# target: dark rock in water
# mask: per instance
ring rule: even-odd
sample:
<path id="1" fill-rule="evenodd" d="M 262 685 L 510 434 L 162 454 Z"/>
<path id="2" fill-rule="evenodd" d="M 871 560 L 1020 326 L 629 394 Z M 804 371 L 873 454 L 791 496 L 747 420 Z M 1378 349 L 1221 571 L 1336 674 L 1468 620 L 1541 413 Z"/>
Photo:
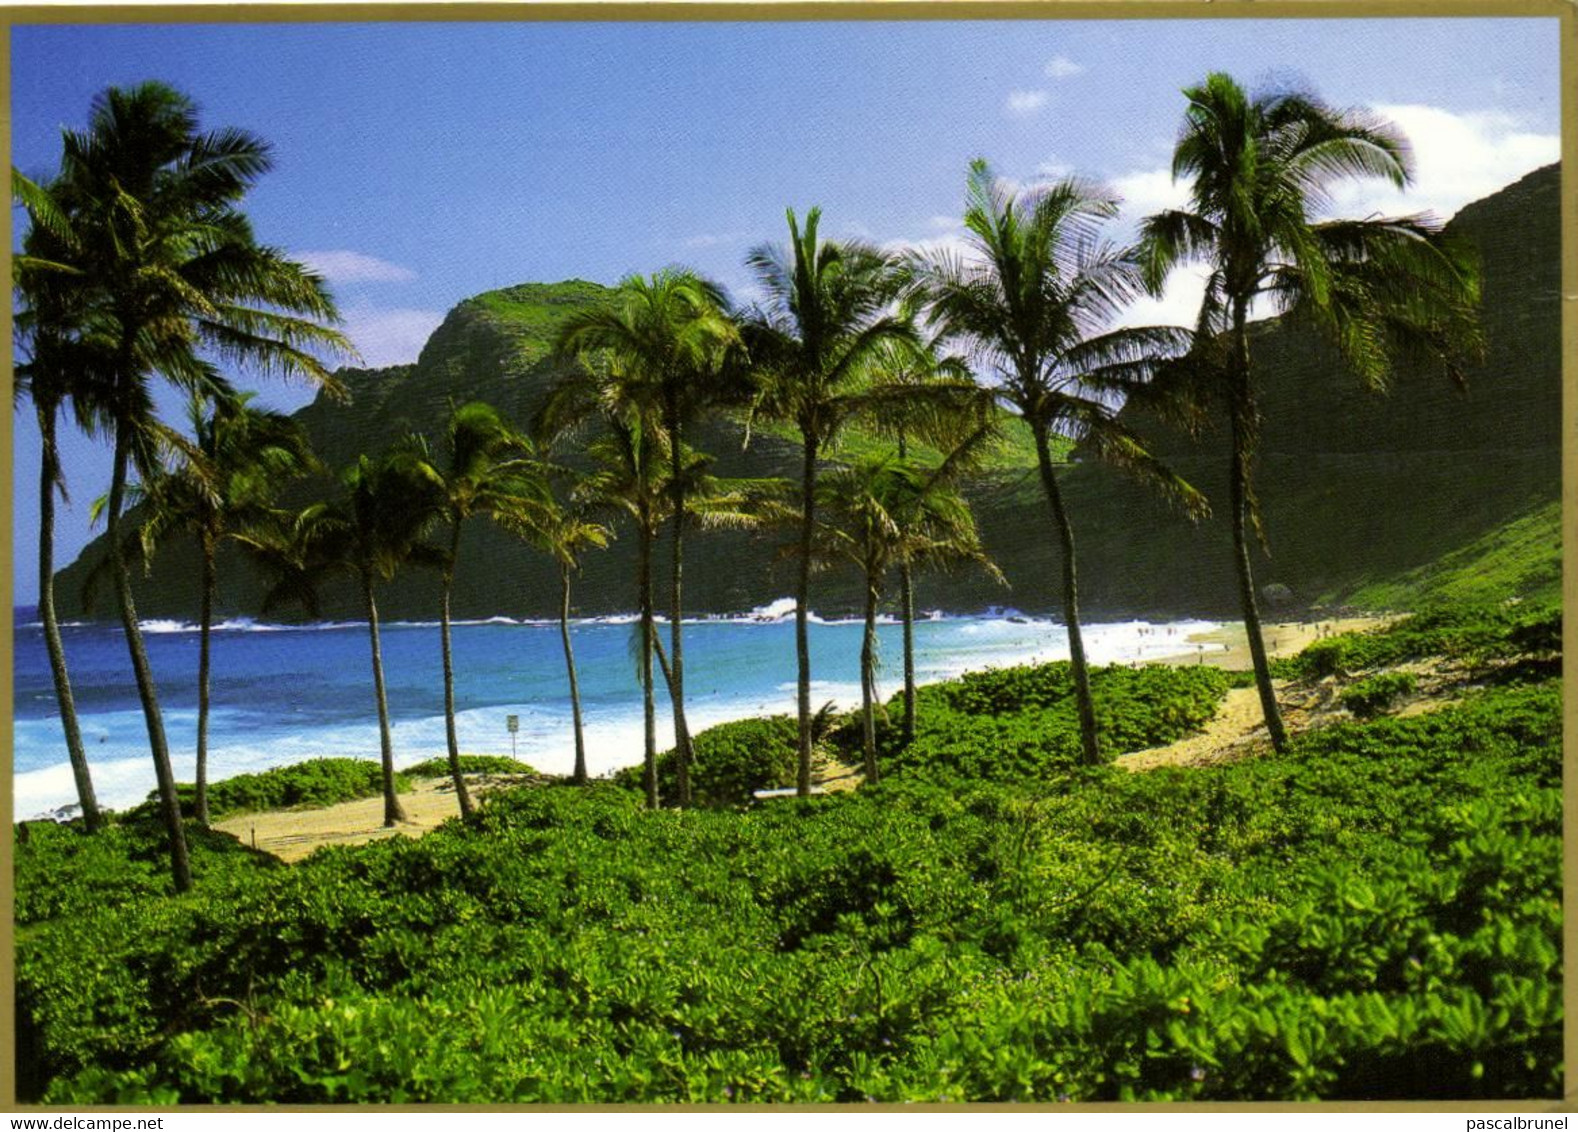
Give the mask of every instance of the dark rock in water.
<path id="1" fill-rule="evenodd" d="M 46 812 L 45 817 L 49 820 L 62 824 L 67 823 L 81 816 L 81 808 L 79 803 L 69 803 Z"/>

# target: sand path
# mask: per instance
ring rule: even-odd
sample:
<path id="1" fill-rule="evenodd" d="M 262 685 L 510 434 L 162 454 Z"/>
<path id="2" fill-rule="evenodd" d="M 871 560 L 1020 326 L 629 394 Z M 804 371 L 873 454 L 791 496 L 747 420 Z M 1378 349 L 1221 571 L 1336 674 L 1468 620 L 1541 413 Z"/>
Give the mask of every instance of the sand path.
<path id="1" fill-rule="evenodd" d="M 394 836 L 421 836 L 448 819 L 459 816 L 459 806 L 452 783 L 445 779 L 418 779 L 410 792 L 398 795 L 408 821 L 392 828 L 383 826 L 384 806 L 382 795 L 320 808 L 268 812 L 235 816 L 216 823 L 214 828 L 287 862 L 300 861 L 322 845 L 355 845 Z M 505 776 L 467 776 L 467 786 L 474 800 L 486 794 L 491 787 L 501 784 Z"/>
<path id="2" fill-rule="evenodd" d="M 1209 766 L 1234 761 L 1252 754 L 1256 746 L 1268 741 L 1257 690 L 1252 687 L 1230 689 L 1217 713 L 1201 732 L 1168 745 L 1123 755 L 1114 760 L 1114 765 L 1132 771 L 1145 771 L 1161 766 Z"/>

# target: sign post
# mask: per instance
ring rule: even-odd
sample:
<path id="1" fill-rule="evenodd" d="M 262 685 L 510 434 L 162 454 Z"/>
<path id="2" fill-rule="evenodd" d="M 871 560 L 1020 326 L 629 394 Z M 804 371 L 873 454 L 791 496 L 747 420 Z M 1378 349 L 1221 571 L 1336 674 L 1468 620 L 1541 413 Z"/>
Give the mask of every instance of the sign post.
<path id="1" fill-rule="evenodd" d="M 512 752 L 512 757 L 516 756 L 516 738 L 519 728 L 519 716 L 515 714 L 509 714 L 506 719 L 507 725 L 507 729 L 511 736 Z"/>

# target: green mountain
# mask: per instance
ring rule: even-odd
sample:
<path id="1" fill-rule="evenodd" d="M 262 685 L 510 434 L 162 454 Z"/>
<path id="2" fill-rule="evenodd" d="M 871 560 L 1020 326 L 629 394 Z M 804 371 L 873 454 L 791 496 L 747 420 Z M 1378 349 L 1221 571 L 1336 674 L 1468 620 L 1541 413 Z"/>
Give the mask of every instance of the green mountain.
<path id="1" fill-rule="evenodd" d="M 1496 575 L 1512 588 L 1546 587 L 1560 550 L 1551 506 L 1560 493 L 1560 292 L 1559 169 L 1552 165 L 1462 210 L 1451 224 L 1482 252 L 1486 352 L 1463 390 L 1424 368 L 1401 371 L 1387 395 L 1366 394 L 1313 332 L 1278 319 L 1255 325 L 1252 346 L 1264 399 L 1258 486 L 1270 555 L 1256 561 L 1257 580 L 1291 606 L 1343 603 L 1379 605 L 1415 600 L 1430 591 L 1429 566 L 1478 542 L 1490 548 L 1510 521 L 1532 517 L 1512 533 L 1522 566 Z M 337 467 L 414 429 L 437 437 L 449 405 L 482 398 L 522 421 L 558 371 L 549 347 L 563 317 L 607 294 L 597 283 L 519 285 L 475 296 L 453 308 L 413 365 L 340 372 L 351 403 L 321 397 L 298 414 L 326 461 Z M 1221 518 L 1191 524 L 1109 469 L 1077 460 L 1065 477 L 1077 536 L 1084 608 L 1093 616 L 1189 614 L 1230 615 L 1236 610 L 1228 526 Z M 1013 431 L 989 469 L 971 488 L 986 543 L 1012 584 L 1007 590 L 976 574 L 923 578 L 917 593 L 922 606 L 961 610 L 993 604 L 1054 611 L 1060 604 L 1053 534 L 1024 432 Z M 557 578 L 546 562 L 480 522 L 470 529 L 455 592 L 456 616 L 543 616 L 556 610 Z M 777 553 L 782 534 L 721 533 L 695 537 L 687 562 L 687 605 L 696 611 L 740 612 L 790 591 L 791 571 Z M 788 433 L 756 431 L 746 448 L 740 424 L 722 420 L 699 432 L 697 445 L 717 455 L 721 475 L 796 475 L 798 446 Z M 1184 436 L 1151 419 L 1134 420 L 1169 461 L 1213 500 L 1226 499 L 1227 454 L 1222 435 Z M 608 552 L 590 556 L 577 592 L 579 610 L 590 614 L 632 609 L 634 541 L 625 536 Z M 148 616 L 191 618 L 196 605 L 192 554 L 172 546 L 139 585 L 139 608 Z M 413 572 L 392 584 L 382 604 L 390 617 L 430 619 L 436 609 L 435 579 Z M 261 586 L 243 563 L 231 562 L 223 572 L 220 603 L 226 614 L 257 615 Z M 828 612 L 856 607 L 856 579 L 830 572 L 818 578 L 814 604 Z M 104 552 L 97 542 L 59 576 L 62 605 L 73 604 L 85 567 Z M 325 594 L 325 614 L 354 617 L 357 603 L 348 591 Z"/>

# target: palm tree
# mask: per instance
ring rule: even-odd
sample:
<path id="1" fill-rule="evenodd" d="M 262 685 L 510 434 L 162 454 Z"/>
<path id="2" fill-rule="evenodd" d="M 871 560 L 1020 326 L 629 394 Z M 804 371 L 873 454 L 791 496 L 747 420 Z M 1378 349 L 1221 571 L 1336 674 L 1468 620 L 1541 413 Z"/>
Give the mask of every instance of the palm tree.
<path id="1" fill-rule="evenodd" d="M 140 490 L 144 519 L 141 534 L 143 560 L 151 564 L 156 546 L 176 531 L 194 537 L 200 550 L 199 654 L 194 819 L 205 828 L 209 824 L 207 776 L 207 736 L 210 701 L 211 631 L 217 587 L 217 550 L 225 540 L 252 546 L 256 528 L 274 517 L 276 497 L 288 481 L 308 474 L 317 466 L 302 426 L 284 414 L 251 408 L 251 393 L 211 403 L 196 395 L 189 402 L 189 423 L 194 438 L 174 467 L 158 474 Z"/>
<path id="2" fill-rule="evenodd" d="M 40 434 L 38 597 L 40 619 L 75 786 L 86 830 L 96 832 L 103 824 L 82 739 L 54 599 L 53 544 L 55 493 L 66 499 L 66 483 L 60 463 L 57 436 L 58 415 L 67 399 L 73 403 L 79 423 L 89 429 L 96 427 L 94 393 L 104 385 L 103 356 L 93 352 L 91 337 L 81 333 L 80 310 L 73 310 L 73 302 L 81 300 L 75 270 L 65 265 L 76 246 L 75 235 L 49 188 L 37 187 L 13 171 L 14 196 L 28 210 L 29 228 L 21 253 L 12 259 L 18 306 L 15 317 L 16 332 L 28 355 L 16 365 L 14 394 L 32 399 Z"/>
<path id="3" fill-rule="evenodd" d="M 676 736 L 678 804 L 689 805 L 692 750 L 685 716 L 682 589 L 686 478 L 681 472 L 685 429 L 704 408 L 727 402 L 744 402 L 747 391 L 737 364 L 741 336 L 726 313 L 727 300 L 718 286 L 689 271 L 666 270 L 647 278 L 634 275 L 623 280 L 608 305 L 590 308 L 567 319 L 560 333 L 559 349 L 567 354 L 601 351 L 616 359 L 624 381 L 620 396 L 651 407 L 661 425 L 669 453 L 669 507 L 671 527 L 670 662 L 667 669 Z"/>
<path id="4" fill-rule="evenodd" d="M 904 400 L 888 403 L 870 420 L 875 433 L 893 439 L 899 459 L 906 459 L 913 439 L 943 451 L 961 447 L 971 468 L 975 467 L 974 454 L 985 451 L 981 442 L 995 435 L 998 412 L 994 395 L 975 384 L 962 358 L 940 354 L 937 343 L 892 342 L 880 349 L 872 369 L 874 386 L 904 392 Z M 904 683 L 902 737 L 905 744 L 913 740 L 915 731 L 916 685 L 914 654 L 914 561 L 909 553 L 901 553 L 898 559 Z"/>
<path id="5" fill-rule="evenodd" d="M 551 501 L 548 505 L 524 511 L 505 508 L 496 515 L 501 524 L 553 559 L 559 568 L 560 578 L 559 622 L 571 703 L 574 750 L 573 782 L 583 787 L 589 781 L 579 687 L 570 629 L 571 589 L 574 575 L 579 572 L 581 557 L 588 548 L 605 548 L 612 535 L 608 527 L 592 520 L 582 507 Z"/>
<path id="6" fill-rule="evenodd" d="M 395 791 L 394 753 L 382 658 L 377 586 L 391 580 L 401 567 L 414 564 L 442 570 L 449 558 L 442 549 L 423 540 L 446 508 L 443 480 L 433 470 L 427 447 L 420 437 L 410 436 L 375 459 L 364 454 L 341 473 L 343 493 L 332 501 L 312 504 L 297 515 L 278 539 L 263 541 L 266 563 L 278 577 L 265 598 L 264 609 L 295 601 L 315 615 L 318 610 L 317 594 L 325 579 L 348 575 L 358 587 L 369 632 L 374 691 L 379 722 L 384 802 L 384 825 L 389 828 L 407 819 Z"/>
<path id="7" fill-rule="evenodd" d="M 990 371 L 997 395 L 1029 425 L 1036 449 L 1039 474 L 1061 550 L 1063 608 L 1085 761 L 1093 765 L 1102 760 L 1079 615 L 1075 539 L 1051 452 L 1053 436 L 1081 442 L 1087 451 L 1141 475 L 1197 513 L 1205 508 L 1202 497 L 1159 464 L 1116 414 L 1122 399 L 1149 381 L 1163 358 L 1187 346 L 1187 331 L 1164 327 L 1108 329 L 1113 318 L 1140 286 L 1136 269 L 1121 253 L 1097 240 L 1100 223 L 1116 214 L 1116 201 L 1074 178 L 1020 195 L 998 183 L 984 161 L 976 160 L 969 171 L 965 218 L 970 256 L 935 255 L 921 265 L 924 292 L 931 301 L 931 317 L 944 336 L 969 343 L 978 365 Z"/>
<path id="8" fill-rule="evenodd" d="M 879 782 L 875 733 L 877 649 L 876 618 L 889 572 L 899 563 L 928 560 L 940 563 L 968 561 L 983 565 L 1001 581 L 1001 574 L 983 551 L 969 505 L 950 483 L 967 457 L 963 447 L 949 459 L 929 467 L 916 460 L 892 454 L 871 456 L 836 468 L 822 478 L 818 486 L 824 513 L 832 520 L 820 525 L 822 555 L 842 557 L 861 571 L 864 585 L 864 627 L 860 660 L 861 671 L 864 769 L 867 783 Z"/>
<path id="9" fill-rule="evenodd" d="M 1384 387 L 1399 349 L 1435 357 L 1460 379 L 1456 357 L 1478 346 L 1473 314 L 1479 292 L 1478 268 L 1466 250 L 1444 237 L 1430 216 L 1318 221 L 1338 183 L 1353 178 L 1379 178 L 1401 188 L 1411 180 L 1411 157 L 1405 141 L 1390 125 L 1362 111 L 1337 111 L 1305 91 L 1281 89 L 1250 97 L 1228 74 L 1214 73 L 1184 92 L 1188 105 L 1172 165 L 1173 178 L 1191 178 L 1189 207 L 1154 214 L 1143 225 L 1140 252 L 1146 286 L 1158 294 L 1174 265 L 1201 261 L 1211 268 L 1196 330 L 1202 365 L 1179 368 L 1180 394 L 1225 413 L 1230 427 L 1230 506 L 1236 578 L 1262 706 L 1271 742 L 1281 751 L 1287 742 L 1264 649 L 1246 528 L 1260 525 L 1251 484 L 1259 418 L 1247 327 L 1253 305 L 1262 300 L 1277 312 L 1295 312 L 1329 333 L 1355 373 L 1371 388 Z"/>
<path id="10" fill-rule="evenodd" d="M 761 387 L 754 412 L 794 425 L 802 441 L 796 617 L 798 748 L 797 795 L 808 796 L 811 788 L 812 742 L 811 680 L 808 622 L 819 457 L 828 450 L 853 416 L 869 408 L 868 371 L 873 354 L 885 342 L 913 339 L 912 326 L 891 309 L 903 282 L 886 257 L 864 245 L 818 239 L 820 209 L 812 208 L 802 233 L 792 209 L 787 212 L 790 248 L 765 244 L 752 250 L 747 259 L 768 297 L 767 309 L 754 313 L 744 331 Z"/>
<path id="11" fill-rule="evenodd" d="M 205 353 L 326 384 L 333 381 L 314 349 L 349 350 L 344 337 L 324 325 L 337 316 L 322 280 L 276 251 L 256 244 L 250 225 L 237 206 L 253 182 L 270 167 L 267 144 L 235 128 L 200 133 L 193 103 L 167 85 L 151 82 L 127 89 L 112 88 L 95 98 L 87 131 L 64 131 L 61 173 L 51 187 L 58 214 L 71 224 L 76 239 L 67 263 L 75 275 L 79 312 L 106 356 L 101 402 L 113 423 L 114 448 L 107 511 L 108 542 L 120 615 L 147 727 L 178 892 L 190 888 L 190 871 L 163 721 L 134 605 L 121 530 L 129 466 L 135 457 L 145 476 L 154 464 L 152 382 L 158 377 L 212 397 L 230 392 Z"/>
<path id="12" fill-rule="evenodd" d="M 595 437 L 584 447 L 593 467 L 576 487 L 580 498 L 629 517 L 634 523 L 637 541 L 637 669 L 643 697 L 644 786 L 648 808 L 659 808 L 653 656 L 656 645 L 652 568 L 653 548 L 661 521 L 664 493 L 659 470 L 665 443 L 649 405 L 625 394 L 632 382 L 615 357 L 602 352 L 583 355 L 581 367 L 555 386 L 536 415 L 534 430 L 548 448 L 570 442 L 591 428 Z"/>
<path id="13" fill-rule="evenodd" d="M 542 504 L 545 487 L 527 462 L 530 451 L 528 440 L 509 426 L 496 409 L 479 401 L 453 409 L 448 423 L 443 466 L 432 470 L 444 494 L 444 509 L 450 528 L 450 541 L 441 566 L 441 640 L 447 748 L 451 772 L 462 817 L 469 817 L 474 810 L 461 770 L 455 713 L 454 668 L 451 641 L 451 598 L 463 527 L 467 519 L 484 514 L 498 515 L 506 510 L 517 513 Z"/>

